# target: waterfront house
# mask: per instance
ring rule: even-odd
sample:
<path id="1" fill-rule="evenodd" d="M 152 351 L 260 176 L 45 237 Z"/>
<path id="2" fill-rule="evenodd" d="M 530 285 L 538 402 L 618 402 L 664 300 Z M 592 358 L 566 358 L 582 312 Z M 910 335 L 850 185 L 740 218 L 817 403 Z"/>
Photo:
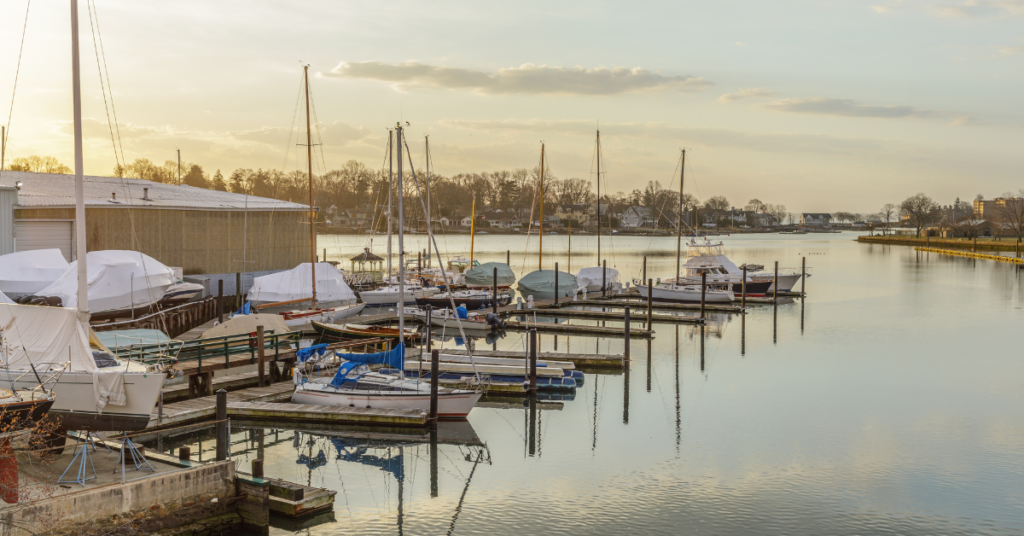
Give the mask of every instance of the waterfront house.
<path id="1" fill-rule="evenodd" d="M 655 226 L 657 222 L 653 217 L 651 209 L 640 206 L 629 206 L 622 214 L 620 221 L 620 226 L 624 228 L 630 228 L 651 227 Z"/>
<path id="2" fill-rule="evenodd" d="M 802 213 L 800 221 L 800 226 L 811 227 L 831 227 L 832 217 L 829 213 Z"/>

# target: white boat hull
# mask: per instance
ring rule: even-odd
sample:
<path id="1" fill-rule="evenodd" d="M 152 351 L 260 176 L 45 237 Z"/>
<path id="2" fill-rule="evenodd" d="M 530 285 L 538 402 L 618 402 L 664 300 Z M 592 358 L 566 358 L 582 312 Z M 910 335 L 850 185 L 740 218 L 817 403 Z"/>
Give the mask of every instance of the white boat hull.
<path id="1" fill-rule="evenodd" d="M 363 292 L 359 296 L 366 305 L 393 305 L 398 303 L 399 299 L 399 294 L 398 290 L 383 289 L 379 290 Z M 425 298 L 436 294 L 440 291 L 435 288 L 428 288 L 419 290 L 405 290 L 403 304 L 414 304 L 417 298 Z"/>
<path id="2" fill-rule="evenodd" d="M 165 379 L 164 374 L 156 372 L 126 372 L 124 379 L 127 403 L 123 406 L 108 405 L 100 412 L 96 405 L 92 372 L 65 371 L 53 387 L 56 399 L 48 414 L 60 418 L 60 428 L 72 430 L 116 431 L 144 430 L 150 421 Z M 32 389 L 38 384 L 32 371 L 0 370 L 0 385 L 10 386 L 12 379 L 22 377 L 13 383 L 16 389 Z"/>
<path id="3" fill-rule="evenodd" d="M 696 289 L 672 286 L 674 287 L 654 286 L 652 290 L 652 300 L 657 301 L 688 302 L 701 302 L 701 293 L 700 288 Z M 733 292 L 720 290 L 707 290 L 705 293 L 705 303 L 732 303 L 734 299 Z M 635 285 L 641 296 L 646 296 L 648 291 L 647 285 Z"/>
<path id="4" fill-rule="evenodd" d="M 788 292 L 792 290 L 800 280 L 802 276 L 798 273 L 781 274 L 781 272 L 778 277 L 778 290 L 781 292 Z M 772 281 L 773 283 L 771 287 L 769 287 L 769 292 L 773 291 L 775 286 L 773 273 L 758 273 L 750 275 L 751 279 L 757 281 Z"/>
<path id="5" fill-rule="evenodd" d="M 343 306 L 327 309 L 318 309 L 306 311 L 294 311 L 277 313 L 284 317 L 285 324 L 291 328 L 302 328 L 309 327 L 312 321 L 324 323 L 330 323 L 357 315 L 365 308 L 366 304 L 352 304 L 354 305 Z"/>
<path id="6" fill-rule="evenodd" d="M 343 390 L 308 390 L 298 386 L 292 397 L 292 402 L 300 404 L 381 409 L 397 409 L 430 411 L 430 393 L 408 392 L 389 393 L 385 392 L 358 392 L 348 393 Z M 438 394 L 438 417 L 444 419 L 465 419 L 483 394 L 471 391 L 456 391 Z"/>

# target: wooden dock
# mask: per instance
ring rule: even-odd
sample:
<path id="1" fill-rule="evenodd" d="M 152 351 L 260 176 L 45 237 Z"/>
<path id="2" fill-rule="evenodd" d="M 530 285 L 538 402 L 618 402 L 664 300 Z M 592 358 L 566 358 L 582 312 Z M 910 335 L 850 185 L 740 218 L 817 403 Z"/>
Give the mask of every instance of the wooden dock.
<path id="1" fill-rule="evenodd" d="M 147 428 L 166 427 L 204 420 L 214 417 L 216 409 L 216 395 L 212 395 L 163 405 L 162 418 L 158 418 L 158 412 L 154 412 Z M 262 387 L 253 387 L 227 393 L 228 403 L 263 401 L 267 402 L 274 402 L 290 400 L 295 386 L 290 382 L 284 382 Z"/>
<path id="2" fill-rule="evenodd" d="M 523 315 L 533 315 L 562 318 L 574 318 L 605 321 L 624 322 L 624 311 L 598 311 L 562 308 L 556 309 L 529 309 L 517 312 Z M 705 322 L 696 316 L 682 316 L 656 313 L 652 315 L 652 322 L 661 323 L 701 324 Z M 646 322 L 647 317 L 645 312 L 631 310 L 631 322 Z"/>
<path id="3" fill-rule="evenodd" d="M 1024 258 L 1013 257 L 996 255 L 979 253 L 967 251 L 963 251 L 925 247 L 915 247 L 915 251 L 920 251 L 967 258 L 982 259 L 1015 264 L 1019 266 L 1024 264 Z"/>
<path id="4" fill-rule="evenodd" d="M 249 420 L 268 420 L 278 422 L 302 422 L 359 425 L 410 426 L 426 426 L 428 422 L 427 412 L 418 410 L 378 409 L 359 407 L 345 407 L 253 401 L 249 402 L 229 402 L 227 406 L 228 417 Z"/>
<path id="5" fill-rule="evenodd" d="M 505 330 L 527 330 L 536 328 L 538 332 L 603 337 L 624 337 L 624 328 L 615 327 L 588 326 L 538 322 L 505 321 Z M 637 327 L 631 327 L 630 333 L 631 337 L 642 338 L 648 338 L 652 337 L 652 331 Z M 548 316 L 557 316 L 549 313 Z"/>
<path id="6" fill-rule="evenodd" d="M 642 316 L 645 318 L 647 305 L 646 300 L 641 301 L 626 299 L 588 299 L 580 301 L 566 303 L 561 307 L 588 307 L 623 308 L 627 305 L 631 307 L 631 315 L 638 319 Z M 676 303 L 652 301 L 652 310 L 675 311 L 700 311 L 700 304 Z M 705 308 L 706 312 L 723 313 L 731 313 L 738 314 L 744 312 L 740 306 L 706 304 Z"/>
<path id="7" fill-rule="evenodd" d="M 572 353 L 544 352 L 538 352 L 538 360 L 564 361 L 573 363 L 577 367 L 584 368 L 621 368 L 623 364 L 623 356 L 619 354 L 607 355 Z M 521 351 L 509 351 L 475 350 L 473 356 L 488 357 L 497 357 L 526 359 L 525 352 Z M 455 355 L 467 355 L 466 350 L 460 349 L 444 349 L 441 353 Z M 407 356 L 420 356 L 421 349 L 407 349 Z"/>

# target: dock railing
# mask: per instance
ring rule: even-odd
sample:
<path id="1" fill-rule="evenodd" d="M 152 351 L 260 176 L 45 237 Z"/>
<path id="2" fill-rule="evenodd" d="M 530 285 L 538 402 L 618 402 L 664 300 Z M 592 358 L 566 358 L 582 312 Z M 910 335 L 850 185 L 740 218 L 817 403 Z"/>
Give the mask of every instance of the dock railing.
<path id="1" fill-rule="evenodd" d="M 120 358 L 149 364 L 171 360 L 179 362 L 197 361 L 200 372 L 204 361 L 223 359 L 226 367 L 230 366 L 230 357 L 238 355 L 248 355 L 252 364 L 256 362 L 258 347 L 257 336 L 253 333 L 181 341 L 173 340 L 163 343 L 137 344 L 117 349 L 115 353 Z M 288 351 L 298 348 L 298 343 L 302 332 L 287 332 L 278 334 L 269 329 L 264 335 L 264 352 L 268 359 L 277 361 L 283 348 Z"/>

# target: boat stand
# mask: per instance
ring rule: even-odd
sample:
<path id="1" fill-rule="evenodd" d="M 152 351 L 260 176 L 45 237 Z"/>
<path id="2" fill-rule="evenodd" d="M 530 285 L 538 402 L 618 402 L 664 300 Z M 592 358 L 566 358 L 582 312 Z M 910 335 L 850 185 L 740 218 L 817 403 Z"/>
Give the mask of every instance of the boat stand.
<path id="1" fill-rule="evenodd" d="M 77 483 L 84 487 L 86 482 L 96 478 L 96 472 L 94 464 L 89 451 L 90 442 L 94 442 L 90 433 L 86 432 L 84 441 L 81 433 L 76 435 L 76 444 L 74 457 L 58 480 L 57 484 L 68 483 Z M 64 479 L 67 474 L 76 463 L 78 464 L 77 474 L 77 478 L 70 480 Z M 91 468 L 92 476 L 87 476 L 87 469 Z M 93 444 L 93 450 L 95 450 L 95 445 Z"/>
<path id="2" fill-rule="evenodd" d="M 148 471 L 155 472 L 155 470 L 140 452 L 129 437 L 123 437 L 119 439 L 121 443 L 120 450 L 120 460 L 122 476 L 122 483 L 124 482 L 127 469 L 127 458 L 130 454 L 134 466 L 133 470 Z M 113 472 L 117 472 L 116 463 Z"/>

